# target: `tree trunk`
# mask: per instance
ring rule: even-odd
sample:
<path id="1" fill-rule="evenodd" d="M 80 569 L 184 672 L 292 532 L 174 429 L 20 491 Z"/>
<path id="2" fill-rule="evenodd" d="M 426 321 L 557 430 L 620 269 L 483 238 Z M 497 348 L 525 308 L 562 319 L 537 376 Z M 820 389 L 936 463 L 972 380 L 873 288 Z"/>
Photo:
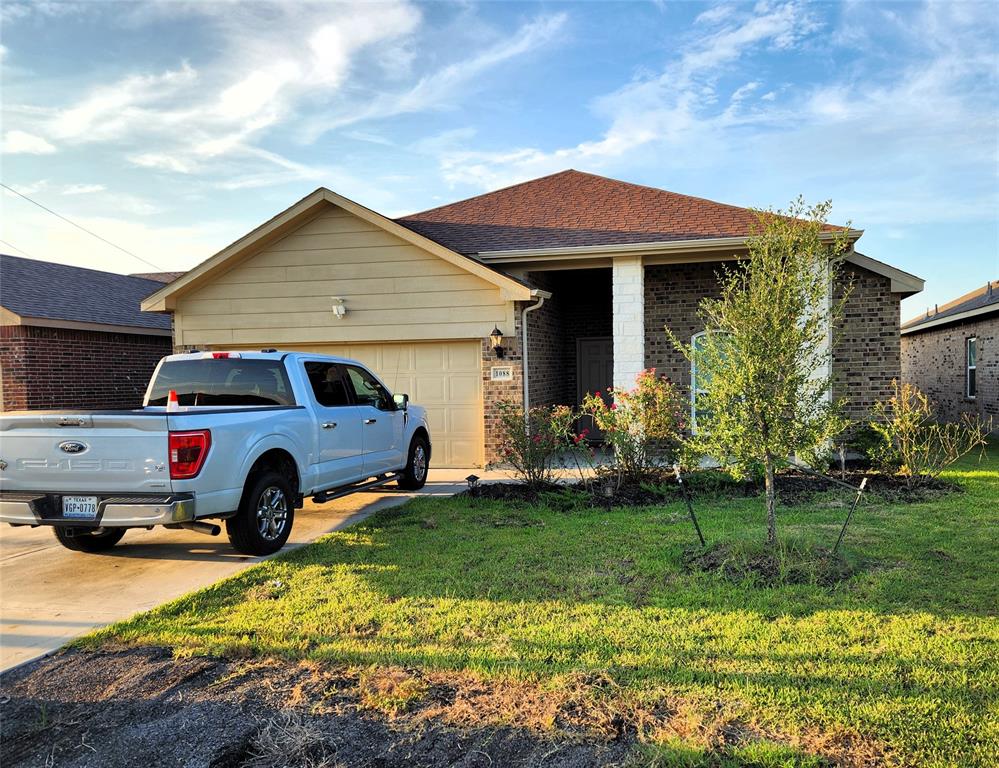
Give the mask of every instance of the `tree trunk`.
<path id="1" fill-rule="evenodd" d="M 767 455 L 764 462 L 765 468 L 765 485 L 767 517 L 767 546 L 773 546 L 777 543 L 776 530 L 776 499 L 774 462 L 771 456 Z"/>

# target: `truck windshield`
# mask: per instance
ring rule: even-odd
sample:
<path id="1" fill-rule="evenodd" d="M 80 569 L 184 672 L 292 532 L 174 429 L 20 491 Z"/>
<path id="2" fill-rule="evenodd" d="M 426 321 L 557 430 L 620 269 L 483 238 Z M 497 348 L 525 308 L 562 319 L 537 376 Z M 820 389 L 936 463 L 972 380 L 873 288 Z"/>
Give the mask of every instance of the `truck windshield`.
<path id="1" fill-rule="evenodd" d="M 224 358 L 220 359 L 205 359 L 168 361 L 163 363 L 151 387 L 148 406 L 166 405 L 170 389 L 176 391 L 181 406 L 220 406 L 295 405 L 294 397 L 282 360 Z"/>

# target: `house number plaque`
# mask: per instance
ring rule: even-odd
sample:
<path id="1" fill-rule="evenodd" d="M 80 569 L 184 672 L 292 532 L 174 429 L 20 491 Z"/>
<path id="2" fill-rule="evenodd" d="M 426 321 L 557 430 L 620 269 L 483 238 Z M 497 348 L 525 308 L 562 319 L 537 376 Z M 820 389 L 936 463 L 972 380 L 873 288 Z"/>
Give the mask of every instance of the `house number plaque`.
<path id="1" fill-rule="evenodd" d="M 494 366 L 490 368 L 490 379 L 493 381 L 499 381 L 504 382 L 513 380 L 513 369 L 509 366 Z"/>

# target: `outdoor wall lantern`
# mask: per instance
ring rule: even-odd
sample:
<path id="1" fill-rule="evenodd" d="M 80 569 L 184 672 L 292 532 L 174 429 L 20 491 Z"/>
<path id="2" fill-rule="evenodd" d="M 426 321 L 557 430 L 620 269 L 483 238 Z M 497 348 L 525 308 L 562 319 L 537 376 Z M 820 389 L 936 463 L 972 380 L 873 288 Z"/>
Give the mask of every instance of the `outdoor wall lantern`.
<path id="1" fill-rule="evenodd" d="M 347 312 L 345 305 L 345 299 L 342 297 L 331 297 L 332 305 L 332 312 L 337 319 L 343 319 Z"/>
<path id="2" fill-rule="evenodd" d="M 502 346 L 503 336 L 502 332 L 495 326 L 490 335 L 490 343 L 495 353 L 497 358 L 503 358 L 505 354 L 504 346 Z"/>

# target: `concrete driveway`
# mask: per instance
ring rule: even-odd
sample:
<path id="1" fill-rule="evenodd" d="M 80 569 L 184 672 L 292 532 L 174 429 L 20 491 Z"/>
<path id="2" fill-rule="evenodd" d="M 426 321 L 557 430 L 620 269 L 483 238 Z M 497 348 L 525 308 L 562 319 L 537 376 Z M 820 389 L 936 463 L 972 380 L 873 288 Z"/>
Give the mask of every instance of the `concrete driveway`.
<path id="1" fill-rule="evenodd" d="M 56 649 L 77 636 L 151 608 L 230 575 L 262 559 L 240 555 L 230 547 L 224 531 L 215 538 L 184 530 L 131 530 L 111 552 L 99 554 L 70 552 L 59 545 L 48 527 L 14 528 L 3 525 L 0 529 L 0 671 Z M 310 502 L 297 513 L 288 548 L 309 542 L 321 535 L 362 519 L 376 510 L 403 503 L 415 494 L 389 489 L 358 493 L 318 507 Z M 466 487 L 464 478 L 471 470 L 431 470 L 429 482 L 419 495 L 449 495 Z"/>

